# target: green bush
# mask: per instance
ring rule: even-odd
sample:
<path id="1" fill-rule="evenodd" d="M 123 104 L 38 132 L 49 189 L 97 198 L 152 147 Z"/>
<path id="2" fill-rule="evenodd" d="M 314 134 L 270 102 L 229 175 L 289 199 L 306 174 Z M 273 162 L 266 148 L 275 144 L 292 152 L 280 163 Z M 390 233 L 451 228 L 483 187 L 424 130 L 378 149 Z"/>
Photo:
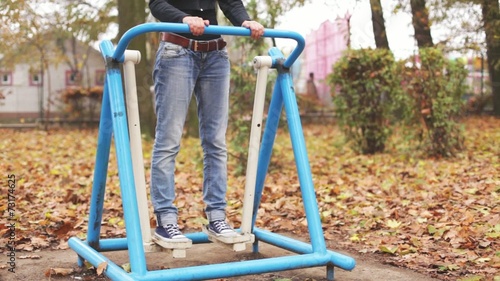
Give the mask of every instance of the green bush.
<path id="1" fill-rule="evenodd" d="M 433 156 L 451 156 L 463 147 L 463 136 L 457 120 L 464 108 L 462 97 L 466 92 L 465 80 L 467 76 L 467 71 L 462 63 L 447 60 L 438 48 L 425 48 L 419 50 L 420 64 L 414 56 L 402 62 L 400 66 L 403 81 L 402 86 L 404 91 L 410 98 L 409 108 L 411 108 L 412 113 L 407 121 L 416 130 L 410 130 L 417 135 L 423 149 Z"/>
<path id="2" fill-rule="evenodd" d="M 252 66 L 236 65 L 232 65 L 231 72 L 232 87 L 233 91 L 230 96 L 229 123 L 229 133 L 230 137 L 229 148 L 229 152 L 230 156 L 235 158 L 237 164 L 234 171 L 231 171 L 236 175 L 243 175 L 246 170 L 246 163 L 248 156 L 248 143 L 251 127 L 251 118 L 254 92 L 256 81 L 256 76 L 253 70 Z"/>
<path id="3" fill-rule="evenodd" d="M 353 149 L 364 154 L 371 154 L 384 151 L 386 141 L 391 132 L 390 125 L 395 109 L 402 104 L 403 95 L 402 95 L 395 61 L 390 50 L 374 49 L 362 49 L 358 50 L 350 50 L 333 66 L 333 73 L 328 76 L 327 80 L 334 92 L 333 100 L 335 105 L 335 110 L 339 125 L 346 136 L 347 140 L 352 142 Z"/>

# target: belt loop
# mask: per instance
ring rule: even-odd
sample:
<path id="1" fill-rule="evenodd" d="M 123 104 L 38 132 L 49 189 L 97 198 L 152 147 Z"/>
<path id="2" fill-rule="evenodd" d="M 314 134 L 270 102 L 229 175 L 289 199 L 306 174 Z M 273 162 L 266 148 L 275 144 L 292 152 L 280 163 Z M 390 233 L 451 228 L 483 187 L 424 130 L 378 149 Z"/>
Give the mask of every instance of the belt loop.
<path id="1" fill-rule="evenodd" d="M 193 41 L 192 39 L 189 40 L 188 49 L 192 49 L 192 45 Z"/>
<path id="2" fill-rule="evenodd" d="M 216 50 L 219 50 L 219 45 L 218 44 L 219 40 L 217 40 L 219 39 L 215 40 L 216 46 Z"/>

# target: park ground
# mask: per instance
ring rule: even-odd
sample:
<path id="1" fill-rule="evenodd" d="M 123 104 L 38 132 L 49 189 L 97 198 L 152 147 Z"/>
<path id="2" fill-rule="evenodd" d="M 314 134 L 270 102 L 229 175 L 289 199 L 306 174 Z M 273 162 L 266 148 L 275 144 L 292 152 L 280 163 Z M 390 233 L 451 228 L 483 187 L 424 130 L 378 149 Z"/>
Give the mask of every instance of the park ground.
<path id="1" fill-rule="evenodd" d="M 324 235 L 330 249 L 347 253 L 356 258 L 357 265 L 352 273 L 337 269 L 337 280 L 409 280 L 425 280 L 500 281 L 500 141 L 500 119 L 484 116 L 461 119 L 464 132 L 464 149 L 451 158 L 427 157 L 406 138 L 404 128 L 396 130 L 386 146 L 385 153 L 373 155 L 357 155 L 343 141 L 342 134 L 335 124 L 313 124 L 303 126 Z M 86 272 L 73 273 L 60 277 L 51 275 L 51 268 L 71 269 L 76 266 L 76 255 L 67 247 L 67 240 L 73 236 L 85 239 L 88 220 L 89 202 L 98 132 L 94 129 L 59 129 L 47 130 L 0 130 L 0 169 L 4 174 L 0 203 L 3 221 L 16 222 L 14 231 L 5 223 L 0 224 L 0 280 L 84 280 Z M 256 223 L 258 227 L 307 240 L 307 227 L 290 140 L 285 129 L 279 129 Z M 176 177 L 178 186 L 177 203 L 184 232 L 197 231 L 204 219 L 200 187 L 202 183 L 202 156 L 198 139 L 186 138 L 179 156 Z M 101 231 L 102 238 L 123 237 L 125 232 L 115 152 L 112 146 Z M 151 256 L 151 266 L 162 267 L 246 259 L 249 253 L 235 254 L 223 248 L 196 248 L 185 259 L 162 263 L 167 258 Z M 228 220 L 239 228 L 245 177 L 230 173 L 228 183 Z M 267 274 L 246 280 L 320 280 L 326 275 L 321 267 L 314 271 L 304 270 Z M 11 240 L 15 242 L 17 274 L 10 273 L 6 260 Z M 146 178 L 149 179 L 151 141 L 145 138 L 143 143 Z M 279 256 L 281 249 L 263 249 L 262 256 Z M 126 262 L 126 253 L 116 252 L 113 257 L 121 265 Z M 230 156 L 229 171 L 236 171 L 240 163 Z"/>
<path id="2" fill-rule="evenodd" d="M 102 275 L 98 276 L 95 270 L 87 270 L 77 267 L 75 251 L 69 250 L 47 250 L 31 253 L 19 253 L 23 259 L 17 259 L 16 273 L 9 272 L 4 269 L 0 271 L 1 281 L 13 281 L 22 280 L 33 281 L 52 280 L 56 281 L 71 280 L 109 280 Z M 174 259 L 169 252 L 147 253 L 148 268 L 152 270 L 241 261 L 251 259 L 260 259 L 290 255 L 295 255 L 287 251 L 261 242 L 260 252 L 256 254 L 252 253 L 249 245 L 246 251 L 234 252 L 228 247 L 212 243 L 195 245 L 187 251 L 186 258 Z M 351 271 L 346 271 L 335 267 L 335 281 L 362 281 L 385 280 L 410 281 L 416 280 L 423 281 L 439 280 L 427 275 L 385 263 L 382 255 L 364 254 L 357 253 L 351 254 L 344 251 L 338 252 L 356 258 L 356 267 Z M 221 280 L 264 281 L 326 281 L 326 267 L 316 267 L 314 268 L 300 269 L 268 273 L 258 275 L 240 276 Z M 128 256 L 126 251 L 106 253 L 107 257 L 118 265 L 124 265 L 128 263 Z"/>

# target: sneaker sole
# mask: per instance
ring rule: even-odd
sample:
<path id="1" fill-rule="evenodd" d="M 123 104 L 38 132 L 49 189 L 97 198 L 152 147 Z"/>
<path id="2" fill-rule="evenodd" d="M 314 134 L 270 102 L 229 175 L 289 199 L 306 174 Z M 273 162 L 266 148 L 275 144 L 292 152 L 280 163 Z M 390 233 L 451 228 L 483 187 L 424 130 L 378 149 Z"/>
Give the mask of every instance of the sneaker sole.
<path id="1" fill-rule="evenodd" d="M 232 231 L 233 235 L 229 236 L 226 236 L 222 234 L 219 234 L 208 228 L 208 225 L 202 225 L 202 231 L 208 235 L 217 237 L 218 238 L 232 238 L 240 236 L 236 231 Z"/>
<path id="2" fill-rule="evenodd" d="M 224 234 L 220 234 L 215 232 L 209 228 L 207 226 L 207 229 L 211 234 L 216 236 L 219 237 L 230 238 L 238 236 L 238 235 L 235 231 L 231 232 L 231 234 L 230 235 Z"/>
<path id="3" fill-rule="evenodd" d="M 158 240 L 163 242 L 172 243 L 179 243 L 192 242 L 189 238 L 185 237 L 181 238 L 174 238 L 172 239 L 166 238 L 155 233 L 153 237 L 154 240 Z"/>
<path id="4" fill-rule="evenodd" d="M 216 242 L 221 243 L 227 245 L 233 245 L 233 249 L 235 251 L 241 251 L 245 249 L 245 247 L 243 244 L 249 243 L 253 243 L 255 241 L 255 237 L 253 234 L 247 235 L 242 235 L 239 233 L 237 231 L 235 236 L 231 237 L 218 236 L 207 228 L 207 225 L 202 225 L 202 231 L 207 235 L 209 240 L 213 242 Z M 243 247 L 238 247 L 239 245 L 243 245 Z M 235 245 L 236 247 L 235 249 L 234 247 Z"/>
<path id="5" fill-rule="evenodd" d="M 167 240 L 160 236 L 161 238 L 155 235 L 152 236 L 152 241 L 157 245 L 165 249 L 168 249 L 173 250 L 173 256 L 176 258 L 182 258 L 186 256 L 185 251 L 185 249 L 193 247 L 192 246 L 192 242 L 190 239 L 186 238 L 187 240 L 182 239 L 184 241 L 176 241 L 181 239 L 176 239 L 175 241 L 171 241 L 175 239 L 173 239 Z"/>

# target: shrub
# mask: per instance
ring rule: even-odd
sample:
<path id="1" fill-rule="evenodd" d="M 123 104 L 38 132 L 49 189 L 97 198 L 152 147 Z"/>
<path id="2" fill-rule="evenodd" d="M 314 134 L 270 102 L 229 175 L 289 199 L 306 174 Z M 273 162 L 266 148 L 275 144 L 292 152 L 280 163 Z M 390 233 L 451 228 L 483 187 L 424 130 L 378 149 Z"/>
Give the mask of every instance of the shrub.
<path id="1" fill-rule="evenodd" d="M 64 89 L 61 93 L 62 100 L 65 106 L 65 111 L 67 112 L 69 119 L 73 120 L 84 121 L 91 121 L 96 118 L 98 118 L 98 112 L 102 97 L 103 93 L 103 88 L 98 86 L 89 88 L 77 87 L 72 87 Z"/>
<path id="2" fill-rule="evenodd" d="M 397 105 L 402 103 L 402 97 L 400 89 L 400 83 L 396 72 L 397 66 L 390 50 L 376 49 L 361 49 L 359 50 L 350 50 L 333 66 L 333 73 L 327 77 L 328 83 L 335 92 L 333 99 L 337 118 L 340 127 L 345 134 L 348 141 L 352 141 L 353 149 L 364 154 L 373 154 L 384 150 L 386 141 L 391 132 L 390 127 L 390 122 Z"/>
<path id="3" fill-rule="evenodd" d="M 401 64 L 401 72 L 403 80 L 402 87 L 409 97 L 412 113 L 407 121 L 416 129 L 411 131 L 416 132 L 423 149 L 433 156 L 451 156 L 463 147 L 463 138 L 457 119 L 461 114 L 464 107 L 462 97 L 466 92 L 465 80 L 468 72 L 460 62 L 452 62 L 446 59 L 438 48 L 425 48 L 419 50 L 420 65 L 414 56 Z"/>

